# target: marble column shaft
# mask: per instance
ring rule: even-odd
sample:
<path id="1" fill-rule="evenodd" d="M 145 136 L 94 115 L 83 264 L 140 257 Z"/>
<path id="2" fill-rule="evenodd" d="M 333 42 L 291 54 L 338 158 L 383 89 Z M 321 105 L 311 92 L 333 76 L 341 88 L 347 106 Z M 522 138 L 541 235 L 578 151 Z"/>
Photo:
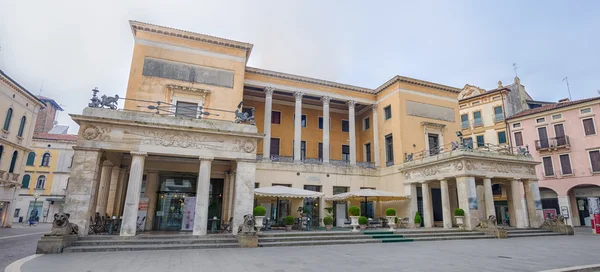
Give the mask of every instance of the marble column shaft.
<path id="1" fill-rule="evenodd" d="M 228 194 L 228 207 L 227 214 L 228 218 L 225 218 L 229 221 L 233 216 L 233 211 L 235 192 L 236 184 L 235 186 L 236 179 L 236 175 L 234 171 L 229 177 L 229 182 L 230 184 Z"/>
<path id="2" fill-rule="evenodd" d="M 409 221 L 414 227 L 415 221 L 414 223 L 414 218 L 416 214 L 418 211 L 418 200 L 417 187 L 417 183 L 412 183 L 409 185 L 405 185 L 405 187 L 410 193 L 410 198 L 408 208 L 408 215 Z"/>
<path id="3" fill-rule="evenodd" d="M 522 207 L 522 202 L 521 198 L 520 189 L 522 187 L 522 183 L 521 180 L 517 179 L 513 179 L 510 181 L 511 185 L 511 199 L 513 203 L 514 215 L 510 215 L 512 220 L 514 218 L 516 223 L 516 227 L 519 228 L 525 228 L 527 224 L 523 221 L 524 217 Z"/>
<path id="4" fill-rule="evenodd" d="M 104 161 L 102 166 L 100 183 L 98 191 L 98 195 L 96 205 L 96 212 L 100 214 L 101 217 L 106 215 L 109 192 L 113 165 L 109 160 Z"/>
<path id="5" fill-rule="evenodd" d="M 295 99 L 295 109 L 294 132 L 294 141 L 293 154 L 295 162 L 301 162 L 301 132 L 302 128 L 301 124 L 302 116 L 302 99 L 303 93 L 299 92 L 294 93 Z"/>
<path id="6" fill-rule="evenodd" d="M 114 166 L 112 169 L 111 174 L 109 191 L 106 212 L 109 216 L 113 216 L 114 214 L 114 208 L 116 201 L 116 196 L 118 185 L 121 168 L 118 166 Z"/>
<path id="7" fill-rule="evenodd" d="M 422 188 L 423 213 L 423 219 L 424 227 L 427 228 L 432 228 L 433 226 L 433 211 L 431 195 L 431 191 L 427 182 L 421 184 Z"/>
<path id="8" fill-rule="evenodd" d="M 159 176 L 157 171 L 149 171 L 147 174 L 146 186 L 145 193 L 145 197 L 148 198 L 148 207 L 146 220 L 145 225 L 145 230 L 152 230 L 156 213 L 157 200 L 158 194 L 157 194 L 159 187 Z"/>
<path id="9" fill-rule="evenodd" d="M 529 222 L 529 226 L 532 228 L 540 228 L 544 220 L 543 212 L 542 208 L 540 191 L 539 190 L 538 182 L 534 180 L 525 180 L 524 184 L 526 199 L 526 203 Z"/>
<path id="10" fill-rule="evenodd" d="M 450 200 L 448 182 L 446 179 L 441 179 L 440 182 L 441 200 L 443 220 L 443 227 L 447 229 L 453 228 L 452 227 L 452 212 L 451 214 L 452 209 L 450 204 Z"/>
<path id="11" fill-rule="evenodd" d="M 224 176 L 225 176 L 223 182 L 223 191 L 222 214 L 223 220 L 228 220 L 229 215 L 228 213 L 229 195 L 228 193 L 230 189 L 230 176 L 229 172 L 226 172 Z"/>
<path id="12" fill-rule="evenodd" d="M 124 168 L 120 171 L 119 175 L 114 208 L 113 215 L 120 216 L 122 215 L 122 209 L 124 204 L 123 202 L 125 193 L 127 186 L 128 180 L 126 179 L 127 175 L 129 169 L 125 168 Z"/>
<path id="13" fill-rule="evenodd" d="M 355 109 L 356 101 L 351 100 L 347 102 L 349 111 L 349 135 L 350 161 L 350 165 L 356 165 L 356 133 L 355 126 L 356 128 L 355 121 Z"/>
<path id="14" fill-rule="evenodd" d="M 329 163 L 330 159 L 330 118 L 329 107 L 331 98 L 327 96 L 325 96 L 321 98 L 321 99 L 323 103 L 323 136 L 322 134 L 323 142 L 322 152 L 323 156 L 323 163 Z"/>
<path id="15" fill-rule="evenodd" d="M 211 172 L 212 158 L 200 158 L 200 164 L 197 185 L 196 201 L 195 210 L 193 231 L 193 235 L 207 235 L 208 217 L 208 211 L 210 192 L 210 182 Z"/>
<path id="16" fill-rule="evenodd" d="M 235 187 L 234 214 L 234 220 L 232 232 L 235 236 L 237 234 L 238 228 L 244 222 L 244 215 L 253 214 L 254 192 L 255 175 L 256 167 L 256 163 L 247 161 L 238 161 L 237 163 Z"/>
<path id="17" fill-rule="evenodd" d="M 372 105 L 372 122 L 371 126 L 373 131 L 373 156 L 375 167 L 379 167 L 380 165 L 380 156 L 378 128 L 378 119 L 377 108 L 377 104 L 373 104 L 375 105 Z"/>
<path id="18" fill-rule="evenodd" d="M 120 232 L 120 236 L 135 236 L 137 231 L 137 221 L 139 204 L 142 184 L 145 160 L 147 153 L 143 152 L 136 152 L 132 151 L 130 153 L 132 157 L 130 169 L 129 179 L 125 196 L 125 200 L 122 223 Z"/>
<path id="19" fill-rule="evenodd" d="M 264 123 L 264 127 L 263 131 L 265 135 L 263 141 L 263 160 L 270 161 L 271 135 L 272 101 L 272 97 L 274 89 L 270 87 L 265 87 L 265 104 Z"/>
<path id="20" fill-rule="evenodd" d="M 496 216 L 493 194 L 492 188 L 491 177 L 487 177 L 483 179 L 484 192 L 485 204 L 486 218 L 488 218 L 492 215 Z"/>
<path id="21" fill-rule="evenodd" d="M 82 148 L 75 146 L 74 151 L 73 162 L 70 173 L 70 178 L 66 193 L 64 205 L 64 212 L 70 214 L 70 222 L 78 225 L 80 236 L 84 236 L 88 234 L 89 228 L 89 221 L 95 210 L 95 206 L 93 203 L 93 197 L 96 193 L 94 192 L 98 183 L 98 172 L 100 168 L 100 159 L 103 152 L 99 149 Z"/>
<path id="22" fill-rule="evenodd" d="M 461 177 L 456 177 L 458 200 L 459 208 L 463 209 L 465 213 L 464 220 L 464 227 L 468 230 L 472 230 L 479 222 L 479 218 L 477 217 L 479 212 L 478 202 L 474 177 L 467 177 L 463 176 Z"/>

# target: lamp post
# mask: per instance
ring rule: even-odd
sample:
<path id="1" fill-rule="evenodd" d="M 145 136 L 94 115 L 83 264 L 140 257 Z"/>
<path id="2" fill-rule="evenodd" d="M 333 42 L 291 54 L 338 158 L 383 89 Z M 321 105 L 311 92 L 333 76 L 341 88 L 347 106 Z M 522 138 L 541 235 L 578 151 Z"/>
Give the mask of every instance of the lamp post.
<path id="1" fill-rule="evenodd" d="M 31 214 L 35 208 L 36 211 L 36 217 L 39 217 L 39 214 L 37 212 L 37 200 L 40 196 L 40 193 L 38 192 L 34 192 L 33 196 L 34 198 L 34 203 L 32 211 L 30 213 L 30 218 L 31 217 Z M 33 225 L 34 220 L 37 221 L 36 218 L 31 218 L 29 219 L 30 226 L 32 223 Z"/>

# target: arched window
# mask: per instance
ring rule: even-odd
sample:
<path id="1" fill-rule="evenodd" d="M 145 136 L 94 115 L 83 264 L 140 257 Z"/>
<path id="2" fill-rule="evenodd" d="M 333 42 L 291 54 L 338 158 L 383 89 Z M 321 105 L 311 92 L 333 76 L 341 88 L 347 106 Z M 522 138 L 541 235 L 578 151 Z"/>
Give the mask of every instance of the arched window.
<path id="1" fill-rule="evenodd" d="M 18 156 L 18 152 L 16 151 L 14 151 L 12 157 L 9 170 L 9 173 L 13 173 L 15 169 L 16 164 Z"/>
<path id="2" fill-rule="evenodd" d="M 22 187 L 20 188 L 29 188 L 30 179 L 30 175 L 29 174 L 25 174 L 23 177 L 22 183 Z"/>
<path id="3" fill-rule="evenodd" d="M 7 112 L 3 129 L 7 131 L 8 131 L 9 127 L 10 127 L 10 123 L 12 118 L 13 110 L 12 108 L 9 108 Z"/>
<path id="4" fill-rule="evenodd" d="M 44 189 L 46 178 L 44 175 L 40 175 L 37 180 L 36 187 L 36 189 Z"/>
<path id="5" fill-rule="evenodd" d="M 26 122 L 26 118 L 24 115 L 21 119 L 20 128 L 19 126 L 18 135 L 20 137 L 24 136 L 23 135 Z"/>
<path id="6" fill-rule="evenodd" d="M 35 152 L 30 152 L 28 155 L 27 161 L 26 164 L 28 166 L 33 166 L 34 164 L 36 155 Z"/>
<path id="7" fill-rule="evenodd" d="M 44 152 L 41 163 L 40 167 L 41 166 L 49 166 L 50 157 L 50 153 L 46 152 L 45 154 Z"/>

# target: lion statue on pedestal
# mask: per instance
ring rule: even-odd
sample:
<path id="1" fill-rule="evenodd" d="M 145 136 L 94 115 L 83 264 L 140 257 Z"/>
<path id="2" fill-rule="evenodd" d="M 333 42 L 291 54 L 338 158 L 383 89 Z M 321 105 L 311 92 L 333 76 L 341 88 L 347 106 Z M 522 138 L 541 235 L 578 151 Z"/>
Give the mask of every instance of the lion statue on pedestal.
<path id="1" fill-rule="evenodd" d="M 51 235 L 56 235 L 56 236 L 76 234 L 79 232 L 78 225 L 69 222 L 69 218 L 71 214 L 59 212 L 61 213 L 55 213 L 54 215 L 54 219 L 51 231 Z"/>

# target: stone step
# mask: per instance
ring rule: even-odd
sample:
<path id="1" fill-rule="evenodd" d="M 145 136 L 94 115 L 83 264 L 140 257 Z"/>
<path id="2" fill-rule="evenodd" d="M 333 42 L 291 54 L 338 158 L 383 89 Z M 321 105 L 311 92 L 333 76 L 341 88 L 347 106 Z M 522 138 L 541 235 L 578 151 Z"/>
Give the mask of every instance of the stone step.
<path id="1" fill-rule="evenodd" d="M 411 239 L 415 242 L 422 241 L 435 241 L 456 240 L 460 240 L 481 239 L 495 239 L 492 236 L 484 234 L 479 234 L 477 235 L 453 236 L 437 236 L 415 237 L 411 237 L 406 239 Z"/>
<path id="2" fill-rule="evenodd" d="M 383 235 L 394 234 L 394 232 L 392 231 L 366 231 L 362 232 L 362 234 L 369 235 Z"/>
<path id="3" fill-rule="evenodd" d="M 149 245 L 153 244 L 157 245 L 170 244 L 214 244 L 233 243 L 237 243 L 237 239 L 233 238 L 209 239 L 185 239 L 187 240 L 179 239 L 128 239 L 118 240 L 114 239 L 108 240 L 78 240 L 73 243 L 74 246 L 101 246 L 124 245 Z"/>
<path id="4" fill-rule="evenodd" d="M 201 239 L 199 240 L 206 239 L 231 238 L 236 238 L 231 234 L 211 234 L 207 236 L 194 236 L 190 234 L 189 235 L 165 234 L 150 235 L 146 234 L 139 235 L 133 236 L 128 237 L 116 235 L 91 235 L 80 237 L 79 240 L 144 240 L 165 239 L 180 240 Z"/>
<path id="5" fill-rule="evenodd" d="M 552 231 L 543 229 L 507 229 L 507 233 L 509 234 L 526 233 L 552 233 Z"/>
<path id="6" fill-rule="evenodd" d="M 150 245 L 124 245 L 102 246 L 76 246 L 65 248 L 64 251 L 66 253 L 79 252 L 100 252 L 123 251 L 137 251 L 160 250 L 173 250 L 206 249 L 231 248 L 238 248 L 240 244 L 236 243 L 221 243 L 217 244 L 164 244 L 158 245 L 154 244 Z"/>
<path id="7" fill-rule="evenodd" d="M 320 236 L 343 236 L 356 235 L 360 235 L 363 233 L 357 232 L 356 233 L 349 231 L 306 231 L 302 232 L 263 232 L 258 236 L 261 237 L 280 237 L 303 236 L 309 236 L 313 237 Z"/>
<path id="8" fill-rule="evenodd" d="M 457 233 L 465 232 L 464 230 L 452 229 L 435 228 L 431 229 L 419 228 L 421 229 L 406 229 L 402 228 L 404 229 L 397 229 L 396 228 L 395 233 L 399 234 L 420 233 L 420 234 L 427 233 L 427 234 L 434 233 L 452 233 L 459 232 Z"/>
<path id="9" fill-rule="evenodd" d="M 403 235 L 395 234 L 377 234 L 375 235 L 366 235 L 364 236 L 372 237 L 374 239 L 383 239 L 400 238 L 404 238 L 404 236 Z"/>
<path id="10" fill-rule="evenodd" d="M 350 236 L 344 235 L 340 235 L 326 236 L 320 235 L 322 236 L 292 236 L 270 237 L 259 237 L 259 243 L 266 242 L 281 242 L 304 241 L 323 241 L 344 240 L 359 240 L 372 239 L 372 236 L 360 235 L 354 235 Z"/>
<path id="11" fill-rule="evenodd" d="M 278 247 L 299 246 L 306 246 L 329 245 L 352 244 L 382 243 L 382 240 L 368 239 L 353 239 L 349 240 L 319 240 L 305 241 L 283 242 L 259 242 L 259 247 Z"/>
<path id="12" fill-rule="evenodd" d="M 470 231 L 455 231 L 454 232 L 450 232 L 428 233 L 404 233 L 400 234 L 407 238 L 428 237 L 443 237 L 462 236 L 460 237 L 467 236 L 471 236 L 484 235 L 486 234 L 482 232 Z"/>
<path id="13" fill-rule="evenodd" d="M 517 233 L 513 234 L 509 233 L 508 236 L 508 238 L 531 237 L 550 236 L 555 236 L 566 235 L 562 233 L 551 232 L 547 232 L 545 233 Z"/>
<path id="14" fill-rule="evenodd" d="M 390 238 L 386 239 L 381 239 L 382 243 L 390 243 L 407 242 L 413 242 L 413 239 L 401 238 Z"/>

